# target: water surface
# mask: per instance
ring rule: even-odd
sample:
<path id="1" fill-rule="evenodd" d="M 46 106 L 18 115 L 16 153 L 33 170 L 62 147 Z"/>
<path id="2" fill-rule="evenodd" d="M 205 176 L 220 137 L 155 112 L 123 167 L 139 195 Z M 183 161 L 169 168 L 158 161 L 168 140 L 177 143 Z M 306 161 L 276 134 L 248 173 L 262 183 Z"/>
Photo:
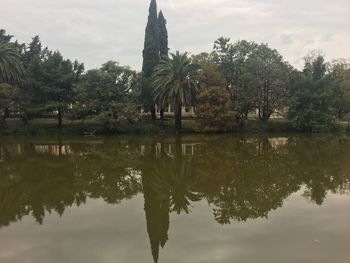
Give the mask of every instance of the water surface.
<path id="1" fill-rule="evenodd" d="M 267 262 L 271 263 L 290 262 L 330 262 L 349 263 L 350 257 L 350 138 L 341 136 L 306 136 L 296 135 L 266 136 L 239 136 L 223 135 L 214 136 L 87 138 L 69 138 L 0 139 L 0 262 L 42 263 L 109 262 Z"/>

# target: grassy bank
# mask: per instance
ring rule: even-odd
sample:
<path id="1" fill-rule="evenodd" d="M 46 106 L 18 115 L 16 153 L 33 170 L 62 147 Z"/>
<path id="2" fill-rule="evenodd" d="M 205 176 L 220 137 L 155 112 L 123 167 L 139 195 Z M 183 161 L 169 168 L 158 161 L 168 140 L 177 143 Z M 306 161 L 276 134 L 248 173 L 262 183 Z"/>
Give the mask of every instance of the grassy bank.
<path id="1" fill-rule="evenodd" d="M 59 128 L 55 119 L 36 119 L 29 122 L 25 124 L 18 119 L 8 119 L 3 127 L 0 127 L 0 135 L 30 135 L 34 136 L 41 135 L 76 135 L 121 134 L 139 134 L 155 134 L 159 132 L 159 128 L 158 125 L 154 125 L 144 121 L 131 125 L 120 125 L 114 131 L 105 128 L 103 124 L 98 122 L 94 120 L 87 120 L 83 122 L 79 121 L 63 120 L 62 127 L 63 128 Z"/>
<path id="2" fill-rule="evenodd" d="M 87 120 L 83 122 L 77 121 L 64 120 L 61 130 L 57 125 L 57 121 L 53 119 L 35 119 L 24 125 L 19 119 L 8 119 L 5 125 L 0 128 L 0 135 L 23 136 L 61 135 L 106 135 L 129 134 L 169 134 L 174 133 L 174 124 L 172 119 L 168 119 L 163 121 L 158 121 L 153 125 L 148 119 L 135 124 L 128 124 L 120 125 L 114 130 L 109 130 L 104 128 L 103 124 L 93 120 Z M 270 120 L 269 122 L 265 123 L 255 120 L 249 120 L 244 127 L 237 127 L 228 132 L 237 132 L 258 133 L 267 132 L 271 133 L 286 132 L 297 132 L 287 120 Z M 203 133 L 194 119 L 185 119 L 182 121 L 183 129 L 183 133 Z M 338 122 L 334 131 L 341 132 L 349 131 L 349 126 L 347 122 Z"/>

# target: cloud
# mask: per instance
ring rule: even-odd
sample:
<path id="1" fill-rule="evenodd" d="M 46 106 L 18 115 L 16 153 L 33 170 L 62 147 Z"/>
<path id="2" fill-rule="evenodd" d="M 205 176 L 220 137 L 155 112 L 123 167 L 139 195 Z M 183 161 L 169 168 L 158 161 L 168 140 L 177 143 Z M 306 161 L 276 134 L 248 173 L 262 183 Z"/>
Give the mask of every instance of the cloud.
<path id="1" fill-rule="evenodd" d="M 279 37 L 281 37 L 281 40 L 282 44 L 289 45 L 294 43 L 293 37 L 291 35 L 285 34 L 283 34 Z"/>
<path id="2" fill-rule="evenodd" d="M 189 51 L 193 53 L 212 50 L 214 40 L 221 36 L 229 37 L 234 40 L 243 39 L 269 43 L 271 47 L 278 49 L 292 64 L 299 67 L 302 57 L 311 49 L 322 49 L 330 57 L 350 57 L 350 51 L 348 47 L 350 22 L 348 18 L 350 7 L 347 0 L 335 0 L 331 2 L 326 0 L 219 0 L 212 1 L 206 0 L 158 0 L 158 7 L 162 9 L 168 21 L 169 38 L 171 50 Z M 43 43 L 54 50 L 58 49 L 67 57 L 85 62 L 87 68 L 96 68 L 109 59 L 117 60 L 122 64 L 127 64 L 137 69 L 141 69 L 144 32 L 146 24 L 149 0 L 143 0 L 34 0 L 0 0 L 2 8 L 1 26 L 22 42 L 29 42 L 34 35 L 40 35 Z"/>

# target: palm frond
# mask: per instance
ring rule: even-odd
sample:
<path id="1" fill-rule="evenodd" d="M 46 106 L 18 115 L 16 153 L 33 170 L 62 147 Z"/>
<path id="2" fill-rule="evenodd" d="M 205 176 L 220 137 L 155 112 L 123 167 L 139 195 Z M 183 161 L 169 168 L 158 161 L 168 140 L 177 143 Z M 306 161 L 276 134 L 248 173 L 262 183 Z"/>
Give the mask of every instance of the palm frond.
<path id="1" fill-rule="evenodd" d="M 159 64 L 155 67 L 152 79 L 153 93 L 154 101 L 164 106 L 167 104 L 176 105 L 176 104 L 189 105 L 193 102 L 197 89 L 197 79 L 200 67 L 197 65 L 191 63 L 187 53 L 182 53 L 177 52 L 174 54 L 170 54 L 170 57 L 163 57 Z"/>
<path id="2" fill-rule="evenodd" d="M 24 72 L 23 65 L 22 66 L 20 55 L 17 49 L 10 43 L 0 43 L 0 83 L 12 83 L 19 82 Z"/>

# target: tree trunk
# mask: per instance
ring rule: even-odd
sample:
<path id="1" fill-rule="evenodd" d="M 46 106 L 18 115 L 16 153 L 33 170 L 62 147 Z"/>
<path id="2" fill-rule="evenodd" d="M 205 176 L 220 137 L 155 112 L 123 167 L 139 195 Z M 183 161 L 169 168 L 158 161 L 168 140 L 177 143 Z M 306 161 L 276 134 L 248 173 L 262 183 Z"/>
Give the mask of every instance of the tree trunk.
<path id="1" fill-rule="evenodd" d="M 164 107 L 161 107 L 160 110 L 160 118 L 163 122 L 164 118 L 164 114 L 165 110 Z"/>
<path id="2" fill-rule="evenodd" d="M 180 132 L 182 128 L 182 122 L 181 124 L 182 114 L 182 106 L 183 105 L 179 104 L 175 106 L 175 129 L 176 133 Z"/>
<path id="3" fill-rule="evenodd" d="M 269 80 L 265 80 L 265 81 L 262 88 L 262 99 L 260 103 L 258 110 L 259 110 L 259 119 L 264 123 L 266 123 L 269 119 L 271 114 L 269 112 L 269 103 L 270 105 L 269 98 L 269 86 L 270 88 Z"/>
<path id="4" fill-rule="evenodd" d="M 338 119 L 340 119 L 340 121 L 343 117 L 343 110 L 341 109 L 339 109 L 337 115 L 338 115 Z"/>
<path id="5" fill-rule="evenodd" d="M 150 110 L 152 121 L 155 122 L 156 120 L 156 111 L 154 103 L 152 106 L 151 104 Z"/>
<path id="6" fill-rule="evenodd" d="M 60 109 L 58 109 L 57 119 L 58 121 L 58 126 L 61 130 L 62 126 L 62 110 Z"/>
<path id="7" fill-rule="evenodd" d="M 271 115 L 267 110 L 264 105 L 263 108 L 264 109 L 259 109 L 259 115 L 258 113 L 260 121 L 264 123 L 268 122 L 268 119 L 269 121 Z"/>
<path id="8" fill-rule="evenodd" d="M 4 125 L 6 120 L 5 115 L 1 113 L 0 114 L 0 127 Z"/>
<path id="9" fill-rule="evenodd" d="M 243 117 L 240 121 L 239 125 L 241 129 L 244 129 L 245 127 L 245 121 L 246 121 Z"/>
<path id="10" fill-rule="evenodd" d="M 62 156 L 62 152 L 63 148 L 62 140 L 60 137 L 58 142 L 59 146 L 59 156 Z"/>
<path id="11" fill-rule="evenodd" d="M 180 162 L 182 158 L 182 142 L 181 135 L 177 135 L 176 137 L 175 135 L 175 160 L 178 162 Z"/>
<path id="12" fill-rule="evenodd" d="M 9 112 L 8 108 L 5 108 L 2 113 L 0 110 L 0 126 L 6 125 L 5 124 L 6 120 L 9 116 Z"/>
<path id="13" fill-rule="evenodd" d="M 261 121 L 264 123 L 267 123 L 269 119 L 266 114 L 263 114 L 262 119 L 261 117 Z"/>
<path id="14" fill-rule="evenodd" d="M 10 116 L 10 112 L 9 108 L 5 108 L 5 119 L 6 119 Z"/>

